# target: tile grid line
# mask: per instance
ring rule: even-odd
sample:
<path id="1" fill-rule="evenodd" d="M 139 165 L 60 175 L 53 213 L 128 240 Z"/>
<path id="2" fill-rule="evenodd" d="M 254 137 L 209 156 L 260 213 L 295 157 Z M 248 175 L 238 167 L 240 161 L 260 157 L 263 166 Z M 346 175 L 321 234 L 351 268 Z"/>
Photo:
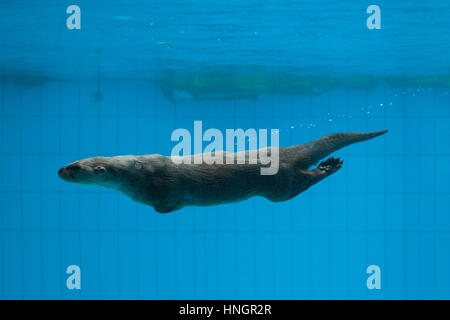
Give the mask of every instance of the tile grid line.
<path id="1" fill-rule="evenodd" d="M 398 191 L 393 191 L 388 194 L 395 196 L 404 195 L 410 196 L 427 195 L 450 196 L 450 192 L 443 191 L 441 192 L 436 191 L 434 194 L 432 191 L 423 192 L 417 191 L 404 192 Z M 314 191 L 312 190 L 308 193 L 315 196 L 323 195 L 321 196 L 326 196 L 328 192 L 322 191 Z M 19 189 L 11 189 L 7 190 L 0 190 L 0 194 L 11 194 L 19 192 Z M 380 196 L 384 195 L 384 191 L 368 191 L 367 194 L 374 196 Z M 38 189 L 30 190 L 24 189 L 24 194 L 28 194 L 32 195 L 41 193 Z M 363 192 L 352 190 L 350 193 L 354 196 L 362 196 L 366 194 Z M 64 195 L 78 194 L 78 191 L 64 190 Z M 105 195 L 109 195 L 114 194 L 108 190 L 104 190 L 99 192 L 100 194 Z M 342 196 L 346 194 L 344 191 L 335 191 L 331 194 Z M 57 194 L 59 190 L 55 189 L 45 191 L 49 194 Z M 80 189 L 80 194 L 85 195 L 92 195 L 92 191 L 81 191 Z"/>
<path id="2" fill-rule="evenodd" d="M 403 270 L 406 270 L 406 236 L 405 232 L 402 232 L 402 237 L 401 241 L 402 245 L 401 259 L 401 263 L 403 267 Z M 402 223 L 402 229 L 405 230 L 405 220 L 406 214 L 405 210 L 406 206 L 406 201 L 405 196 L 403 193 L 401 197 L 402 199 L 401 211 Z M 401 276 L 401 283 L 402 293 L 403 299 L 407 298 L 406 281 L 406 277 L 403 272 Z M 406 144 L 405 140 L 406 136 L 405 131 L 405 122 L 406 121 L 402 120 L 402 152 L 405 152 L 406 148 Z M 406 174 L 404 166 L 402 169 L 402 185 L 404 189 L 406 185 Z M 401 104 L 402 113 L 405 113 L 406 105 L 405 97 L 402 95 Z M 405 157 L 403 155 L 403 162 L 405 161 Z"/>
<path id="3" fill-rule="evenodd" d="M 289 292 L 291 297 L 295 297 L 294 286 L 294 282 L 298 279 L 296 276 L 296 272 L 294 272 L 294 250 L 293 241 L 289 241 L 289 253 L 290 251 L 289 260 L 289 271 L 294 277 L 294 281 L 293 281 L 289 282 Z M 292 200 L 289 207 L 290 213 L 289 225 L 290 223 L 290 231 L 293 232 L 294 228 L 294 203 Z M 294 110 L 294 102 L 293 104 L 291 100 L 290 111 L 290 115 L 291 119 L 295 119 Z M 290 145 L 294 145 L 294 143 L 293 133 L 291 129 L 289 136 Z"/>
<path id="4" fill-rule="evenodd" d="M 141 289 L 140 282 L 141 278 L 140 273 L 140 233 L 138 229 L 140 224 L 139 213 L 139 209 L 137 205 L 135 206 L 136 222 L 136 293 L 137 299 L 140 299 L 141 293 Z M 140 141 L 139 134 L 140 130 L 140 123 L 139 118 L 140 112 L 139 107 L 140 109 L 139 102 L 139 86 L 138 81 L 135 81 L 135 106 L 136 110 L 135 115 L 135 130 L 136 150 L 136 154 L 140 154 L 140 144 L 139 146 Z M 137 60 L 136 65 L 137 70 L 136 71 L 139 75 L 139 63 Z"/>
<path id="5" fill-rule="evenodd" d="M 276 299 L 278 294 L 277 285 L 278 278 L 277 270 L 275 242 L 274 231 L 271 236 L 272 244 L 272 267 L 274 271 L 273 284 L 273 298 Z M 271 115 L 272 115 L 270 123 L 271 123 L 271 128 L 274 128 L 273 121 L 275 117 L 275 96 L 273 96 L 271 100 Z M 274 205 L 275 204 L 271 203 L 271 210 L 272 226 L 272 230 L 275 231 L 275 214 L 276 214 Z M 267 130 L 269 131 L 267 135 L 270 137 L 270 143 L 271 145 L 273 141 L 272 133 L 271 135 L 271 130 Z"/>
<path id="6" fill-rule="evenodd" d="M 349 298 L 349 290 L 348 286 L 349 278 L 349 262 L 348 264 L 349 258 L 349 244 L 350 244 L 348 235 L 349 231 L 349 201 L 350 203 L 349 196 L 349 191 L 348 184 L 345 184 L 344 188 L 345 198 L 345 228 L 344 226 L 346 232 L 344 241 L 345 245 L 345 260 L 344 264 L 345 272 L 345 298 Z M 346 130 L 349 131 L 350 125 L 350 121 L 349 117 L 346 117 Z M 349 170 L 345 170 L 345 177 L 346 181 L 349 181 Z M 347 101 L 349 101 L 349 94 L 350 93 L 346 92 L 345 99 Z M 348 102 L 346 105 L 346 112 L 348 115 L 349 104 Z"/>
<path id="7" fill-rule="evenodd" d="M 20 250 L 21 270 L 22 282 L 20 287 L 22 299 L 26 298 L 25 297 L 25 249 L 25 240 L 23 227 L 24 217 L 24 209 L 23 198 L 24 200 L 23 191 L 23 174 L 22 170 L 19 170 L 19 177 L 18 175 L 20 190 L 19 196 L 20 202 L 19 206 L 20 216 L 20 220 L 21 230 L 20 234 L 21 244 L 19 250 Z M 21 155 L 24 149 L 23 132 L 24 125 L 23 122 L 23 117 L 19 123 L 19 165 L 21 169 L 23 166 L 23 158 Z M 22 114 L 24 109 L 23 100 L 23 93 L 22 89 L 19 89 L 19 108 Z"/>
<path id="8" fill-rule="evenodd" d="M 102 274 L 101 251 L 102 240 L 101 237 L 101 233 L 99 232 L 97 236 L 97 242 L 96 240 L 97 250 L 97 261 L 98 283 L 98 290 L 99 298 L 102 299 Z M 96 153 L 100 155 L 100 123 L 101 103 L 99 98 L 95 99 L 96 121 Z M 97 230 L 100 231 L 101 222 L 101 202 L 100 191 L 98 186 L 96 186 L 96 216 Z M 97 52 L 96 62 L 97 66 L 96 91 L 99 95 L 101 93 L 100 89 L 101 85 L 101 78 L 100 63 L 99 52 Z"/>
<path id="9" fill-rule="evenodd" d="M 116 231 L 115 229 L 116 235 L 116 239 L 117 261 L 117 279 L 118 277 L 117 286 L 117 298 L 121 300 L 121 278 L 122 280 L 121 273 L 121 259 L 120 240 L 121 242 L 120 233 L 120 199 L 118 196 L 116 199 Z M 119 145 L 120 139 L 119 140 L 120 134 L 120 129 L 118 112 L 120 103 L 121 89 L 121 82 L 120 79 L 117 83 L 116 94 L 116 114 L 115 118 L 116 122 L 116 133 L 117 131 L 116 138 L 116 153 L 118 153 L 120 149 Z"/>
<path id="10" fill-rule="evenodd" d="M 194 205 L 193 210 L 192 220 L 193 222 L 192 229 L 192 233 L 193 255 L 193 298 L 197 300 L 198 294 L 198 282 L 197 261 L 198 257 L 197 246 L 196 247 L 197 241 L 196 223 L 197 217 L 197 209 Z M 195 112 L 195 114 L 198 114 L 198 105 L 195 104 L 194 108 Z M 176 107 L 178 107 L 178 104 L 176 104 Z"/>
<path id="11" fill-rule="evenodd" d="M 332 271 L 333 267 L 332 250 L 332 240 L 333 232 L 329 231 L 327 235 L 327 241 L 328 253 L 327 251 L 328 259 L 328 284 L 327 288 L 328 294 L 328 299 L 332 299 L 333 293 L 332 287 L 333 277 Z M 327 210 L 327 227 L 330 231 L 331 218 L 331 186 L 329 183 L 327 186 L 327 195 L 328 199 Z M 327 96 L 327 114 L 330 115 L 331 111 L 331 105 L 332 93 L 328 91 Z M 328 122 L 328 127 L 330 127 L 330 122 Z"/>
<path id="12" fill-rule="evenodd" d="M 309 275 L 308 279 L 309 279 L 308 283 L 309 289 L 309 297 L 314 298 L 313 295 L 313 282 L 312 278 L 313 272 L 313 257 L 312 246 L 312 242 L 311 238 L 308 238 L 308 244 L 307 242 L 308 247 L 309 263 L 309 270 L 308 268 Z M 308 197 L 309 218 L 307 222 L 311 223 L 313 214 L 312 207 L 312 201 L 311 197 Z M 312 115 L 313 109 L 314 108 L 313 101 L 312 97 L 310 97 L 309 110 L 309 115 Z"/>
<path id="13" fill-rule="evenodd" d="M 0 252 L 1 259 L 1 269 L 0 273 L 1 285 L 2 299 L 6 299 L 6 288 L 5 290 L 6 272 L 5 256 L 6 246 L 6 237 L 4 231 L 0 235 L 0 243 L 1 253 Z M 7 138 L 4 134 L 5 120 L 3 116 L 5 107 L 4 96 L 4 87 L 2 84 L 0 87 L 0 123 L 2 124 L 0 128 L 0 142 L 4 143 L 3 140 Z M 6 219 L 5 214 L 1 214 L 0 216 L 1 222 L 2 229 L 6 227 Z M 2 181 L 5 178 L 1 177 Z"/>
<path id="14" fill-rule="evenodd" d="M 80 229 L 82 225 L 81 212 L 81 189 L 78 185 L 76 193 L 78 209 L 77 207 L 77 222 Z M 78 244 L 78 249 L 79 265 L 82 270 L 84 268 L 83 264 L 82 241 L 82 235 L 79 231 L 77 236 Z M 77 123 L 78 134 L 77 153 L 77 159 L 81 158 L 81 120 L 78 116 Z M 81 110 L 81 79 L 78 79 L 77 84 L 77 113 L 80 114 Z M 79 294 L 82 299 L 83 296 L 83 292 L 84 291 L 80 290 Z M 83 282 L 81 285 L 83 289 Z"/>
<path id="15" fill-rule="evenodd" d="M 434 195 L 433 200 L 432 206 L 433 204 L 432 212 L 433 218 L 433 258 L 433 295 L 436 300 L 438 296 L 438 283 L 439 285 L 438 279 L 437 258 L 437 254 L 436 249 L 438 244 L 437 241 L 437 232 L 436 234 L 437 226 L 437 220 L 436 213 L 437 215 L 436 194 L 436 185 L 437 181 L 436 177 L 437 173 L 437 165 L 436 156 L 434 156 L 432 175 L 433 182 L 432 183 L 433 189 L 432 191 Z M 437 148 L 436 143 L 437 133 L 436 126 L 437 128 L 436 121 L 436 101 L 437 97 L 434 94 L 433 101 L 433 115 L 434 113 L 433 122 L 433 139 L 432 150 L 435 155 Z"/>
<path id="16" fill-rule="evenodd" d="M 44 237 L 43 224 L 43 213 L 44 209 L 43 200 L 43 181 L 42 176 L 44 171 L 43 168 L 43 161 L 42 157 L 39 157 L 39 163 L 41 178 L 39 184 L 40 188 L 39 193 L 40 200 L 39 207 L 39 233 L 40 265 L 40 294 L 43 298 L 45 293 L 44 286 L 45 282 L 44 259 L 44 242 L 43 235 Z M 43 148 L 43 120 L 42 116 L 43 112 L 43 83 L 39 87 L 39 111 L 40 115 L 39 124 L 40 133 L 39 146 L 39 151 L 42 152 Z"/>
<path id="17" fill-rule="evenodd" d="M 92 119 L 97 119 L 97 114 L 81 114 L 80 115 L 74 114 L 44 114 L 42 115 L 44 119 L 64 119 L 69 118 Z M 415 116 L 411 115 L 389 115 L 389 118 L 395 120 L 432 120 L 434 119 L 433 115 L 419 115 Z M 33 119 L 40 118 L 40 116 L 31 114 L 27 115 L 20 115 L 7 114 L 3 115 L 3 119 Z M 323 121 L 328 119 L 329 117 L 309 115 L 307 122 L 305 119 L 305 123 L 315 120 L 319 120 Z M 370 120 L 383 120 L 386 114 L 375 115 L 371 114 L 370 116 Z M 99 113 L 102 119 L 115 119 L 115 114 L 105 114 Z M 258 115 L 253 118 L 267 120 L 273 119 L 273 116 L 269 115 Z M 352 116 L 352 120 L 367 120 L 369 116 L 365 115 L 360 116 Z M 290 116 L 277 115 L 276 119 L 283 120 L 293 120 Z M 178 115 L 178 119 L 184 119 L 191 120 L 193 115 Z M 173 120 L 173 116 L 169 115 L 160 115 L 159 119 Z M 202 119 L 214 120 L 215 115 L 202 115 Z M 140 119 L 148 120 L 152 120 L 152 115 L 140 115 Z M 120 115 L 120 119 L 129 119 L 134 120 L 135 116 Z M 450 120 L 450 116 L 440 114 L 439 119 Z M 220 115 L 222 119 L 232 120 L 233 116 Z M 288 130 L 288 126 L 284 127 L 279 130 Z M 246 114 L 238 116 L 242 117 L 250 117 Z M 299 126 L 304 129 L 308 129 L 308 126 Z"/>
<path id="18" fill-rule="evenodd" d="M 384 243 L 383 245 L 384 249 L 383 256 L 383 263 L 382 270 L 388 270 L 388 260 L 387 262 L 388 257 L 387 252 L 388 248 L 387 243 L 388 243 L 387 232 L 386 233 L 387 227 L 387 195 L 388 183 L 387 185 L 386 173 L 387 165 L 388 167 L 387 157 L 383 157 L 383 163 L 384 167 L 383 169 L 384 173 L 383 182 L 383 223 L 384 230 L 383 231 L 383 239 Z M 388 290 L 386 286 L 383 286 L 382 282 L 383 294 L 383 298 L 387 299 L 388 295 Z M 383 88 L 383 103 L 386 103 L 387 99 L 386 90 L 386 85 Z M 387 115 L 385 112 L 383 121 L 384 129 L 387 129 Z M 384 140 L 383 147 L 384 153 L 387 153 L 387 144 Z M 384 277 L 388 278 L 388 275 Z"/>
<path id="19" fill-rule="evenodd" d="M 62 227 L 62 198 L 61 181 L 58 181 L 58 229 L 60 230 L 57 235 L 58 236 L 59 262 L 58 266 L 61 268 L 63 267 L 63 243 L 62 238 L 63 240 Z M 62 130 L 62 126 L 61 121 L 57 121 L 58 133 L 58 162 L 61 163 L 62 161 L 60 154 L 62 150 L 62 136 L 61 134 Z M 58 85 L 58 114 L 62 114 L 62 90 L 61 85 L 62 87 L 61 81 Z M 63 299 L 63 272 L 60 277 L 57 278 L 61 280 L 58 286 L 60 299 Z"/>
<path id="20" fill-rule="evenodd" d="M 390 229 L 386 230 L 382 228 L 380 229 L 371 229 L 367 230 L 359 229 L 349 229 L 349 232 L 358 233 L 381 233 L 385 232 L 392 233 L 399 233 L 403 232 L 408 233 L 419 233 L 432 234 L 434 231 L 437 234 L 450 235 L 450 230 L 416 229 Z M 238 229 L 237 231 L 241 233 L 249 233 L 254 232 L 258 234 L 272 233 L 277 234 L 288 234 L 315 233 L 313 232 L 324 233 L 330 229 L 318 229 L 314 228 L 304 229 L 297 229 L 292 231 L 288 229 L 277 231 L 279 230 L 272 231 L 271 229 L 255 230 L 251 228 L 249 229 Z M 97 232 L 97 229 L 81 229 L 76 228 L 66 229 L 52 228 L 54 229 L 43 229 L 43 232 L 48 233 L 53 232 L 57 233 L 61 230 L 62 232 L 87 233 Z M 173 232 L 173 230 L 164 229 L 160 230 L 154 229 L 145 229 L 143 228 L 138 231 L 144 233 L 148 232 L 149 233 L 164 233 Z M 5 228 L 1 229 L 2 232 L 21 233 L 21 227 L 17 227 L 15 228 Z M 41 228 L 37 227 L 38 228 L 24 228 L 24 232 L 39 232 Z M 331 232 L 336 233 L 344 233 L 348 231 L 344 228 L 338 229 L 331 229 Z M 99 230 L 99 232 L 106 233 L 115 232 L 115 229 L 108 228 Z M 196 232 L 203 233 L 214 233 L 217 231 L 209 229 L 202 230 L 201 229 Z M 121 233 L 135 232 L 136 229 L 120 229 Z M 178 229 L 177 232 L 186 233 L 192 232 L 192 229 Z M 219 232 L 228 233 L 232 233 L 234 229 L 227 229 L 223 230 L 219 230 Z"/>
<path id="21" fill-rule="evenodd" d="M 159 261 L 158 256 L 159 252 L 158 250 L 159 240 L 157 232 L 153 232 L 154 236 L 154 249 L 155 277 L 154 281 L 155 285 L 155 296 L 158 297 L 159 289 L 159 270 L 160 270 L 158 262 Z M 154 106 L 154 138 L 155 150 L 158 150 L 158 129 L 157 131 L 158 125 L 158 117 L 159 101 L 157 93 L 157 89 L 155 86 L 154 91 L 154 97 L 155 101 Z M 158 220 L 156 215 L 154 219 L 155 230 L 158 230 Z"/>
<path id="22" fill-rule="evenodd" d="M 174 296 L 176 299 L 179 293 L 178 282 L 178 275 L 177 270 L 178 272 L 177 263 L 177 249 L 176 242 L 177 228 L 178 226 L 176 216 L 173 221 L 173 232 L 175 236 L 175 238 L 173 242 L 173 247 L 174 269 Z M 176 128 L 178 123 L 177 112 L 177 102 L 173 102 L 173 108 L 172 125 Z"/>
<path id="23" fill-rule="evenodd" d="M 369 161 L 368 151 L 369 149 L 367 144 L 364 144 L 363 148 L 364 150 L 364 156 L 366 164 L 364 170 L 364 177 L 365 181 L 364 186 L 364 200 L 365 204 L 364 209 L 364 222 L 366 232 L 369 228 L 369 213 L 368 206 L 369 202 L 368 193 L 369 169 L 368 165 Z M 364 247 L 365 249 L 363 254 L 365 263 L 365 268 L 370 265 L 369 258 L 369 251 L 370 249 L 369 244 L 369 240 L 366 235 L 364 238 Z M 364 93 L 364 98 L 365 108 L 368 104 L 369 98 L 369 91 L 365 90 Z M 369 124 L 368 122 L 369 118 L 365 116 L 364 122 L 365 132 L 368 132 Z M 365 293 L 366 298 L 369 299 L 370 295 L 369 290 L 366 290 Z"/>
<path id="24" fill-rule="evenodd" d="M 237 253 L 238 247 L 238 243 L 237 239 L 238 235 L 237 228 L 238 224 L 237 219 L 237 210 L 236 206 L 233 206 L 233 226 L 234 224 L 233 233 L 233 255 L 232 268 L 235 274 L 239 274 L 237 272 L 238 260 Z M 236 100 L 233 100 L 233 126 L 236 127 L 238 114 L 237 116 L 237 104 Z M 237 291 L 237 286 L 235 282 L 234 281 L 232 288 L 233 295 L 236 297 Z M 233 143 L 234 145 L 234 140 Z"/>

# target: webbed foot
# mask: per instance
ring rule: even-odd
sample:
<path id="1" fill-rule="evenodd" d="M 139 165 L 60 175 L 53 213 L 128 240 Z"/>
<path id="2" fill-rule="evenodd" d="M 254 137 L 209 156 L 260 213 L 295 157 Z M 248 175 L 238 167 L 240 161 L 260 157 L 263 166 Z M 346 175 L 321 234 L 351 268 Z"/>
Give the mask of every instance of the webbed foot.
<path id="1" fill-rule="evenodd" d="M 341 168 L 344 161 L 339 158 L 337 158 L 331 157 L 326 160 L 322 161 L 319 165 L 316 170 L 319 170 L 322 174 L 326 174 L 329 175 L 335 172 Z"/>

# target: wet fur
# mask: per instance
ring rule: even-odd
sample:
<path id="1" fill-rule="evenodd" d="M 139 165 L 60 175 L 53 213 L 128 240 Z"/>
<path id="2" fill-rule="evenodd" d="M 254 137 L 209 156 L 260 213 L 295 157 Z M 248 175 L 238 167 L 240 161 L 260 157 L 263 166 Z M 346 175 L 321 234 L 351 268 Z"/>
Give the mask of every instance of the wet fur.
<path id="1" fill-rule="evenodd" d="M 168 157 L 157 155 L 105 157 L 97 157 L 80 160 L 60 169 L 59 173 L 61 178 L 70 182 L 100 185 L 118 190 L 138 202 L 153 206 L 157 212 L 166 213 L 180 209 L 186 206 L 207 206 L 240 201 L 256 196 L 262 196 L 274 202 L 289 200 L 340 169 L 343 163 L 340 159 L 332 157 L 320 163 L 316 169 L 308 170 L 311 166 L 330 153 L 346 145 L 370 139 L 385 133 L 385 131 L 370 133 L 339 133 L 326 136 L 309 143 L 286 148 L 279 148 L 279 172 L 274 175 L 260 175 L 261 164 L 236 164 L 176 164 Z M 104 172 L 97 177 L 95 173 L 95 168 L 104 168 Z M 226 152 L 220 152 L 221 156 L 226 157 Z M 247 150 L 246 155 L 247 160 L 249 154 Z"/>

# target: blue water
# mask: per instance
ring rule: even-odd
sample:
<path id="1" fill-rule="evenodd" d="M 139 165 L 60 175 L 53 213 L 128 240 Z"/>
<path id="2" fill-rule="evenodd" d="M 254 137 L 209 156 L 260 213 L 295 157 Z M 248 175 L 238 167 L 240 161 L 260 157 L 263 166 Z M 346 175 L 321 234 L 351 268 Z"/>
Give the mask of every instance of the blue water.
<path id="1" fill-rule="evenodd" d="M 66 30 L 66 4 L 53 1 L 3 1 L 0 5 L 0 298 L 5 299 L 333 299 L 450 299 L 450 127 L 450 4 L 444 1 L 376 1 L 381 9 L 381 30 L 366 29 L 367 3 L 335 1 L 132 1 L 75 1 L 81 7 L 81 30 Z M 390 130 L 386 136 L 351 146 L 333 154 L 344 159 L 344 168 L 291 201 L 274 203 L 262 198 L 213 207 L 189 207 L 164 216 L 109 189 L 71 184 L 58 179 L 57 170 L 68 163 L 85 157 L 157 153 L 169 155 L 174 144 L 169 137 L 176 128 L 193 129 L 193 120 L 202 120 L 204 128 L 280 129 L 280 146 L 301 144 L 332 132 Z M 81 267 L 81 290 L 68 290 L 66 269 L 70 264 Z M 366 285 L 368 265 L 378 265 L 381 270 L 381 290 L 369 290 Z"/>

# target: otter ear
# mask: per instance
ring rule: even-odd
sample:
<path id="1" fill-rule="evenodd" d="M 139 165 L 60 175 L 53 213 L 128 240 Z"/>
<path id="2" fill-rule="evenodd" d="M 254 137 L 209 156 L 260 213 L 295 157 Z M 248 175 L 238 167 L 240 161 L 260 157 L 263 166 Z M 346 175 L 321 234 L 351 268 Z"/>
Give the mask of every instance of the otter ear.
<path id="1" fill-rule="evenodd" d="M 138 170 L 141 170 L 143 168 L 143 164 L 139 161 L 134 161 L 134 168 Z"/>
<path id="2" fill-rule="evenodd" d="M 152 162 L 143 161 L 145 162 L 143 162 L 139 160 L 135 160 L 134 162 L 133 160 L 133 169 L 137 172 L 138 172 L 145 169 L 146 172 L 151 172 L 152 174 L 155 170 L 154 166 L 153 166 Z"/>
<path id="3" fill-rule="evenodd" d="M 94 169 L 94 173 L 98 175 L 103 174 L 107 171 L 106 170 L 105 167 L 101 166 L 95 166 Z"/>

